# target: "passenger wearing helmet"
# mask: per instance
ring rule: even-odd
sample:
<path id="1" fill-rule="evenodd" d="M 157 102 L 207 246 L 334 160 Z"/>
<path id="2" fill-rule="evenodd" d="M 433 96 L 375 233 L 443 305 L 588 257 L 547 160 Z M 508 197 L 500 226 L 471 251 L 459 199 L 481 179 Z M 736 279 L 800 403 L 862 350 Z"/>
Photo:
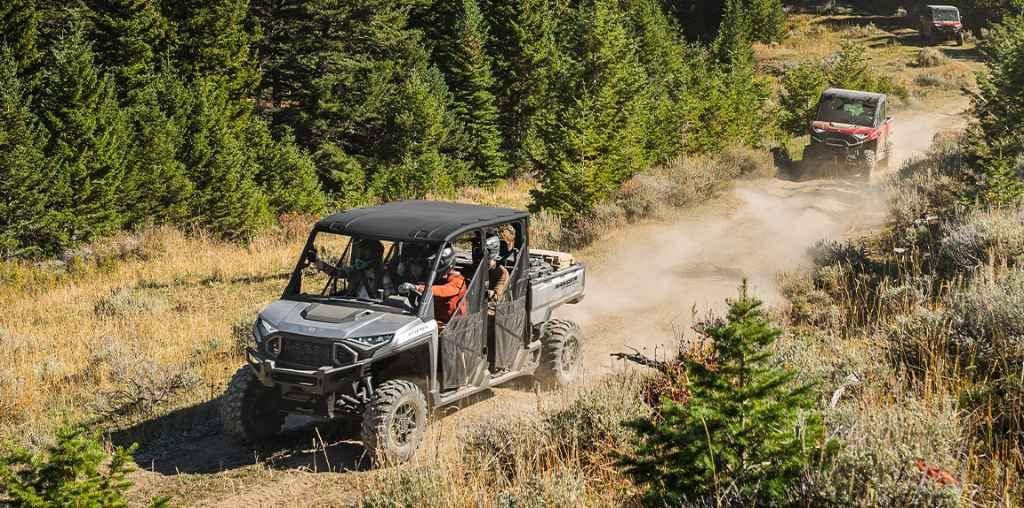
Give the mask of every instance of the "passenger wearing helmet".
<path id="1" fill-rule="evenodd" d="M 395 291 L 390 277 L 383 268 L 384 247 L 380 241 L 367 239 L 354 239 L 352 243 L 351 260 L 351 266 L 337 267 L 319 259 L 314 259 L 313 264 L 320 270 L 335 278 L 345 279 L 347 283 L 346 288 L 342 293 L 346 296 L 360 298 L 371 298 L 386 297 Z"/>
<path id="2" fill-rule="evenodd" d="M 485 245 L 488 262 L 488 289 L 487 293 L 490 310 L 493 313 L 494 304 L 503 301 L 509 285 L 510 277 L 508 270 L 498 262 L 501 260 L 501 241 L 498 236 L 491 236 L 486 239 Z"/>
<path id="3" fill-rule="evenodd" d="M 421 285 L 425 283 L 429 269 L 427 265 L 427 260 L 431 253 L 430 244 L 412 242 L 408 242 L 401 246 L 398 262 L 395 271 L 397 277 L 400 282 L 409 282 L 415 284 Z"/>
<path id="4" fill-rule="evenodd" d="M 432 293 L 434 300 L 434 308 L 435 320 L 441 325 L 447 324 L 456 313 L 465 311 L 464 299 L 468 291 L 468 282 L 460 273 L 454 270 L 455 258 L 455 252 L 451 244 L 446 244 L 437 252 L 426 259 L 428 267 L 436 262 L 436 269 L 434 283 L 432 287 Z M 425 289 L 425 284 L 418 284 L 417 289 L 422 293 Z"/>

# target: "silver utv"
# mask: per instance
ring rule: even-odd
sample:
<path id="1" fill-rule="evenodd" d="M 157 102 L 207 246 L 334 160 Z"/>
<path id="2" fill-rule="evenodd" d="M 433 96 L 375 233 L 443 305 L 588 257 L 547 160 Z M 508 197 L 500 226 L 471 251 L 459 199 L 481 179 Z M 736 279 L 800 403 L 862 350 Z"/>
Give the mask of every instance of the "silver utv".
<path id="1" fill-rule="evenodd" d="M 376 461 L 395 462 L 409 460 L 422 441 L 429 411 L 522 376 L 534 376 L 547 385 L 571 384 L 580 371 L 583 336 L 577 324 L 551 317 L 558 306 L 582 300 L 586 269 L 565 253 L 529 250 L 529 214 L 517 210 L 427 201 L 406 201 L 340 212 L 316 223 L 281 298 L 261 310 L 252 327 L 253 344 L 246 350 L 247 363 L 234 374 L 222 399 L 221 415 L 226 433 L 244 442 L 264 441 L 280 431 L 288 413 L 359 420 L 365 448 Z M 456 250 L 455 269 L 465 278 L 467 289 L 451 319 L 442 324 L 436 319 L 432 290 L 437 266 L 422 266 L 419 271 L 409 268 L 418 259 L 430 259 L 447 245 Z M 351 291 L 352 276 L 345 278 L 343 268 L 352 265 L 352 244 L 358 241 L 378 242 L 384 250 L 379 266 L 374 293 Z M 508 290 L 495 302 L 489 293 L 491 258 L 497 258 L 509 275 Z M 514 231 L 514 241 L 502 244 L 500 253 L 488 252 L 487 240 L 499 228 Z M 333 267 L 327 274 L 317 268 L 319 262 Z M 423 293 L 415 291 L 416 283 L 425 284 Z"/>

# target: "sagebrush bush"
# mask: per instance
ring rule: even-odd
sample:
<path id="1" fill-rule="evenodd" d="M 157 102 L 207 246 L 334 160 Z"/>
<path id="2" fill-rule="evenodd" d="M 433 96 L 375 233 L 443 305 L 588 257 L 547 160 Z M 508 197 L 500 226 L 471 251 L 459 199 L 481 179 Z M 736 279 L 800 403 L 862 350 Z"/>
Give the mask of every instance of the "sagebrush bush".
<path id="1" fill-rule="evenodd" d="M 919 50 L 915 58 L 915 64 L 919 67 L 934 67 L 946 64 L 949 60 L 941 50 L 931 47 L 926 47 Z"/>
<path id="2" fill-rule="evenodd" d="M 438 469 L 431 467 L 404 466 L 386 470 L 374 484 L 372 488 L 365 492 L 361 500 L 361 506 L 365 508 L 427 508 L 444 506 L 442 495 L 444 487 L 444 478 Z"/>
<path id="3" fill-rule="evenodd" d="M 509 489 L 501 491 L 496 497 L 495 504 L 498 508 L 545 508 L 555 506 L 583 506 L 587 497 L 587 480 L 580 470 L 564 468 L 560 468 L 547 472 L 539 472 L 524 482 Z"/>
<path id="4" fill-rule="evenodd" d="M 889 405 L 864 407 L 857 404 L 845 404 L 826 412 L 826 426 L 843 444 L 839 451 L 820 468 L 813 471 L 807 480 L 805 499 L 813 505 L 828 506 L 959 506 L 960 485 L 942 485 L 936 478 L 929 478 L 917 465 L 918 458 L 929 466 L 937 467 L 957 477 L 960 471 L 961 430 L 955 404 L 949 401 L 935 401 L 930 404 L 912 399 Z"/>
<path id="5" fill-rule="evenodd" d="M 941 268 L 950 274 L 973 271 L 984 266 L 1019 266 L 1024 259 L 1024 224 L 1021 212 L 1016 210 L 984 210 L 971 213 L 961 221 L 948 221 L 943 224 L 937 253 Z"/>
<path id="6" fill-rule="evenodd" d="M 107 338 L 97 348 L 90 360 L 93 376 L 107 376 L 113 383 L 112 389 L 101 391 L 93 405 L 98 414 L 103 418 L 117 424 L 130 423 L 155 416 L 162 407 L 198 385 L 200 381 L 194 367 L 194 358 L 179 365 L 168 365 L 160 363 L 135 347 L 127 347 Z"/>
<path id="7" fill-rule="evenodd" d="M 109 318 L 131 316 L 162 309 L 167 306 L 166 300 L 159 296 L 144 291 L 126 287 L 113 288 L 109 294 L 101 298 L 94 306 L 94 312 L 97 316 Z"/>

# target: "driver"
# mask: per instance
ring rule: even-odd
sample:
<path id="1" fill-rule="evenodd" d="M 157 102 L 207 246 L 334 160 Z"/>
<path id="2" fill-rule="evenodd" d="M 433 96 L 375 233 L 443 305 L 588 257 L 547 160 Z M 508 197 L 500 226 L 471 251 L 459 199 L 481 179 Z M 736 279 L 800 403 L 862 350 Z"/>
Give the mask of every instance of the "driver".
<path id="1" fill-rule="evenodd" d="M 432 293 L 434 300 L 434 309 L 435 319 L 439 325 L 446 325 L 454 315 L 460 311 L 464 312 L 463 301 L 468 291 L 468 282 L 458 271 L 454 270 L 455 258 L 455 252 L 451 244 L 445 244 L 438 253 L 433 254 L 426 259 L 428 266 L 432 265 L 437 262 L 434 282 L 432 286 Z M 416 287 L 421 294 L 425 289 L 425 284 L 419 283 Z"/>
<path id="2" fill-rule="evenodd" d="M 351 266 L 337 267 L 317 258 L 314 259 L 314 264 L 318 270 L 322 271 L 332 277 L 345 279 L 349 282 L 344 292 L 344 296 L 368 299 L 379 297 L 382 291 L 385 298 L 395 291 L 390 277 L 383 267 L 384 246 L 380 241 L 367 239 L 354 239 L 351 256 L 352 262 Z"/>

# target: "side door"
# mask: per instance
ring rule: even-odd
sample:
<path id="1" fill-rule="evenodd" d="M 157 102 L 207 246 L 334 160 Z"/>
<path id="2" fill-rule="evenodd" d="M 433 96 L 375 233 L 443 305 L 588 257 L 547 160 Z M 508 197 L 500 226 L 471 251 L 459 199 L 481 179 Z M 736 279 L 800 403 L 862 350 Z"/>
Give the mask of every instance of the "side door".
<path id="1" fill-rule="evenodd" d="M 488 348 L 492 371 L 513 370 L 518 353 L 529 343 L 528 303 L 527 299 L 529 288 L 529 264 L 526 234 L 526 225 L 522 220 L 503 225 L 495 230 L 501 242 L 501 250 L 498 262 L 509 274 L 509 282 L 506 291 L 490 303 L 489 338 Z"/>
<path id="2" fill-rule="evenodd" d="M 449 390 L 467 386 L 479 386 L 485 383 L 487 379 L 486 328 L 487 318 L 487 263 L 482 258 L 481 251 L 478 247 L 482 239 L 482 231 L 477 231 L 459 236 L 454 243 L 458 259 L 464 260 L 455 267 L 465 280 L 466 286 L 465 294 L 455 302 L 455 311 L 440 333 L 439 338 L 441 377 L 441 390 Z M 434 285 L 445 283 L 435 277 Z M 435 308 L 439 303 L 435 300 Z"/>

